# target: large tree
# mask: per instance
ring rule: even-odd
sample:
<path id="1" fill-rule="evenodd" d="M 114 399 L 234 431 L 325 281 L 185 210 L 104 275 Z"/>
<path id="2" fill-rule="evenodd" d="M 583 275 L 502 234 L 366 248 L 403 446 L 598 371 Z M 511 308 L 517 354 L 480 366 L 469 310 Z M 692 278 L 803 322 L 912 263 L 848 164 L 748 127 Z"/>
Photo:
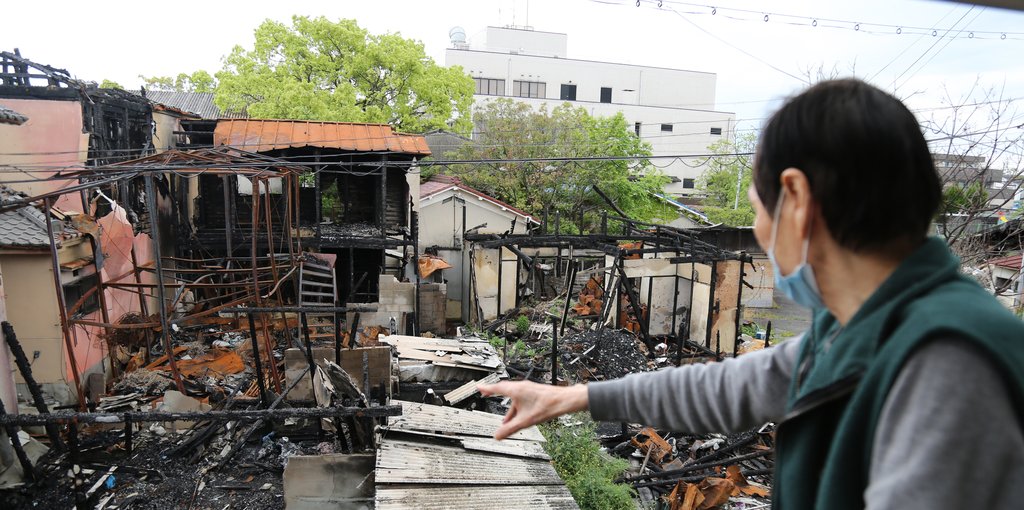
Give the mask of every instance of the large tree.
<path id="1" fill-rule="evenodd" d="M 752 181 L 752 155 L 756 146 L 756 137 L 752 132 L 737 136 L 734 140 L 721 140 L 708 147 L 713 156 L 708 161 L 706 169 L 698 181 L 698 188 L 704 196 L 704 212 L 712 223 L 720 223 L 731 226 L 751 226 L 755 215 L 752 205 L 748 200 L 747 191 Z"/>
<path id="2" fill-rule="evenodd" d="M 475 123 L 482 129 L 471 143 L 464 145 L 455 155 L 455 160 L 501 160 L 501 162 L 450 165 L 447 171 L 460 177 L 466 182 L 538 217 L 547 211 L 552 222 L 557 211 L 564 231 L 592 231 L 600 226 L 602 211 L 617 215 L 611 207 L 595 190 L 595 185 L 632 219 L 648 221 L 674 217 L 674 211 L 656 197 L 668 180 L 643 158 L 651 155 L 651 147 L 635 135 L 621 113 L 611 117 L 593 117 L 585 109 L 565 103 L 550 110 L 544 105 L 535 110 L 528 104 L 500 97 L 487 103 L 474 115 Z M 628 160 L 552 161 L 551 158 L 578 158 L 583 157 L 622 157 Z M 547 159 L 543 161 L 516 161 L 530 159 Z"/>
<path id="3" fill-rule="evenodd" d="M 471 129 L 470 110 L 474 88 L 474 81 L 458 67 L 447 68 L 438 65 L 426 55 L 422 43 L 391 33 L 381 35 L 371 34 L 352 20 L 345 19 L 335 22 L 322 17 L 294 16 L 290 25 L 267 19 L 256 29 L 254 46 L 250 50 L 237 45 L 225 58 L 223 70 L 217 73 L 216 103 L 222 110 L 247 111 L 251 117 L 385 123 L 407 132 L 419 132 L 443 128 L 465 133 Z"/>
<path id="4" fill-rule="evenodd" d="M 175 77 L 165 76 L 149 76 L 139 75 L 139 78 L 143 80 L 143 86 L 149 90 L 188 92 L 209 93 L 213 93 L 217 85 L 216 79 L 206 71 L 202 70 L 198 70 L 190 74 L 180 73 Z"/>

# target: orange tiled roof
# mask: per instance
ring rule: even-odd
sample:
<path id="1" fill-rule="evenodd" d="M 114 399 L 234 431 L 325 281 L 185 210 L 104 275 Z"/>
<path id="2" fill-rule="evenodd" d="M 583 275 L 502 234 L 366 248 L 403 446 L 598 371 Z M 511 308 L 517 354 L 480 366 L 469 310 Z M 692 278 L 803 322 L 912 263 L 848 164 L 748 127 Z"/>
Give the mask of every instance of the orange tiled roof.
<path id="1" fill-rule="evenodd" d="M 313 121 L 282 120 L 222 119 L 217 124 L 214 135 L 214 145 L 228 145 L 251 152 L 257 152 L 296 147 L 316 147 L 365 152 L 395 152 L 423 157 L 432 154 L 423 136 L 397 133 L 388 125 Z"/>

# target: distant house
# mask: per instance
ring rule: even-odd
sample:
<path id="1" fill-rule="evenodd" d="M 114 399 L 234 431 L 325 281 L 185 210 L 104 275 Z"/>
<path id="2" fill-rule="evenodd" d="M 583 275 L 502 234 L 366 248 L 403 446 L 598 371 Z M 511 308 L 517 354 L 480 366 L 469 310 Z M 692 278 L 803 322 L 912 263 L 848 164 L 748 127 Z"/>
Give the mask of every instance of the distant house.
<path id="1" fill-rule="evenodd" d="M 470 320 L 470 262 L 469 246 L 463 241 L 467 230 L 480 234 L 526 233 L 531 225 L 540 225 L 539 221 L 529 214 L 469 186 L 453 177 L 438 174 L 420 185 L 420 245 L 422 249 L 435 253 L 451 265 L 451 269 L 442 270 L 442 277 L 447 283 L 447 296 L 446 317 L 466 322 Z M 512 261 L 507 264 L 508 275 L 514 275 L 517 265 L 514 257 L 509 257 Z M 507 305 L 512 306 L 515 300 L 508 300 Z"/>
<path id="2" fill-rule="evenodd" d="M 218 119 L 243 119 L 249 116 L 244 112 L 222 111 L 214 102 L 214 93 L 152 90 L 143 89 L 136 93 L 154 103 L 153 114 L 155 126 L 153 137 L 154 146 L 158 152 L 176 148 L 185 148 L 192 143 L 185 131 L 203 131 L 212 132 Z"/>
<path id="3" fill-rule="evenodd" d="M 991 272 L 992 286 L 996 294 L 997 299 L 1010 309 L 1016 309 L 1024 305 L 1022 293 L 1024 289 L 1024 266 L 1022 266 L 1022 253 L 989 260 L 988 265 Z"/>
<path id="4" fill-rule="evenodd" d="M 452 46 L 446 50 L 445 63 L 449 66 L 459 65 L 475 81 L 474 108 L 480 109 L 496 97 L 508 97 L 536 108 L 546 105 L 549 110 L 566 102 L 585 109 L 592 116 L 610 116 L 621 113 L 635 134 L 650 145 L 654 155 L 703 154 L 712 143 L 733 137 L 736 123 L 735 113 L 716 110 L 716 73 L 569 58 L 567 34 L 535 30 L 531 27 L 486 27 L 482 39 L 467 40 L 465 30 L 457 27 L 450 32 Z M 701 161 L 667 161 L 661 172 L 673 180 L 666 186 L 666 193 L 673 196 L 694 194 L 697 179 L 705 168 Z M 486 126 L 476 125 L 476 131 L 486 131 Z"/>

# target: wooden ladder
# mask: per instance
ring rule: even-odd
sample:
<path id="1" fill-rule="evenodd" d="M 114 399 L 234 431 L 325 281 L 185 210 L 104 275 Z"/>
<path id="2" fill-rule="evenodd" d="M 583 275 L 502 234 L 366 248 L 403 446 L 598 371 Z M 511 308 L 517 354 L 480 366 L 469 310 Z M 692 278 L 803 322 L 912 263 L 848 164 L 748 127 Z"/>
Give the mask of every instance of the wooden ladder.
<path id="1" fill-rule="evenodd" d="M 336 277 L 333 269 L 327 263 L 308 253 L 301 262 L 299 280 L 300 284 L 299 299 L 302 307 L 336 307 L 337 299 Z M 333 338 L 333 322 L 334 314 L 330 312 L 316 313 L 306 313 L 309 326 L 311 330 L 310 339 L 325 338 Z"/>

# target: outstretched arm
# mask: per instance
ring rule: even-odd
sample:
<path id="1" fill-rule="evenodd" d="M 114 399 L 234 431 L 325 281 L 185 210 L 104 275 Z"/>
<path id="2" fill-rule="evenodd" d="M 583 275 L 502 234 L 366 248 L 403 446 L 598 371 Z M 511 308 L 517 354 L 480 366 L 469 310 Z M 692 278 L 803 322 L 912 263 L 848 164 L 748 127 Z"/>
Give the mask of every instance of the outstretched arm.
<path id="1" fill-rule="evenodd" d="M 483 396 L 504 395 L 511 398 L 511 406 L 502 425 L 495 434 L 496 439 L 503 439 L 521 429 L 565 414 L 589 409 L 595 419 L 609 421 L 629 421 L 689 432 L 724 432 L 744 430 L 780 417 L 784 411 L 786 395 L 801 341 L 798 337 L 774 347 L 722 362 L 688 366 L 632 375 L 616 380 L 564 387 L 551 386 L 528 382 L 505 382 L 479 387 Z"/>

